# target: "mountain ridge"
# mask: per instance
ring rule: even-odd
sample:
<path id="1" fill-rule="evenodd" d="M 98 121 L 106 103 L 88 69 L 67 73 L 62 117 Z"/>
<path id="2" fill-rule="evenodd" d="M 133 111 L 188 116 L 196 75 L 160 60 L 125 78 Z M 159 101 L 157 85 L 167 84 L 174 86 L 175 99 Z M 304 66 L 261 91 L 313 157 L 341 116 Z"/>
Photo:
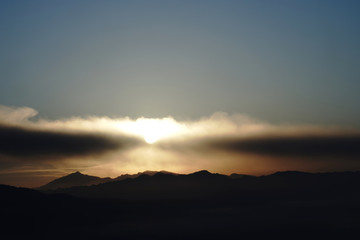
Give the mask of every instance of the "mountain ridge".
<path id="1" fill-rule="evenodd" d="M 75 187 L 87 187 L 112 183 L 123 182 L 121 181 L 130 182 L 128 180 L 132 179 L 138 181 L 141 179 L 151 179 L 152 182 L 161 178 L 164 180 L 169 179 L 169 176 L 173 176 L 182 177 L 181 180 L 185 179 L 189 180 L 191 179 L 195 181 L 194 184 L 198 184 L 197 181 L 213 181 L 216 185 L 218 181 L 228 181 L 229 179 L 242 182 L 249 182 L 255 184 L 263 179 L 267 179 L 269 181 L 264 185 L 275 185 L 273 184 L 282 185 L 294 184 L 299 185 L 311 185 L 311 181 L 315 181 L 315 178 L 325 179 L 333 176 L 345 175 L 349 177 L 355 174 L 359 174 L 360 172 L 352 172 L 348 171 L 344 172 L 335 172 L 313 173 L 294 171 L 280 171 L 268 175 L 256 176 L 234 173 L 227 175 L 216 173 L 212 173 L 206 170 L 202 170 L 187 174 L 181 174 L 165 171 L 152 171 L 148 170 L 143 172 L 139 172 L 135 174 L 124 174 L 114 178 L 106 177 L 104 178 L 83 174 L 78 171 L 56 179 L 44 185 L 33 189 L 44 191 L 62 189 L 67 189 Z M 286 178 L 286 182 L 282 180 Z"/>
<path id="2" fill-rule="evenodd" d="M 337 233 L 339 239 L 347 239 L 344 233 L 351 236 L 350 231 L 357 233 L 360 226 L 360 193 L 358 189 L 360 182 L 360 172 L 301 173 L 288 171 L 264 176 L 239 178 L 203 171 L 199 171 L 191 174 L 183 175 L 168 174 L 159 172 L 153 175 L 142 174 L 135 178 L 128 178 L 121 181 L 112 181 L 90 186 L 81 186 L 52 190 L 37 190 L 0 185 L 0 208 L 5 224 L 1 233 L 10 236 L 18 234 L 22 240 L 29 235 L 36 236 L 42 232 L 47 237 L 56 232 L 58 239 L 103 239 L 148 239 L 150 232 L 157 239 L 181 238 L 186 239 L 221 239 L 226 233 L 228 237 L 239 235 L 254 239 L 254 234 L 260 234 L 259 240 L 271 235 L 286 234 L 286 239 L 295 232 L 304 234 L 301 239 L 318 234 L 320 239 L 327 233 L 330 237 Z M 83 174 L 74 172 L 73 176 L 80 176 Z"/>
<path id="3" fill-rule="evenodd" d="M 112 181 L 90 186 L 76 186 L 53 190 L 44 190 L 45 193 L 57 193 L 73 195 L 77 197 L 94 198 L 103 198 L 129 200 L 143 200 L 178 199 L 182 200 L 207 199 L 212 201 L 218 199 L 224 199 L 233 201 L 242 201 L 246 199 L 260 198 L 269 196 L 294 198 L 303 197 L 312 197 L 317 196 L 321 198 L 329 196 L 336 198 L 341 197 L 338 193 L 336 197 L 332 192 L 337 192 L 343 194 L 343 196 L 350 196 L 354 194 L 353 190 L 360 182 L 360 172 L 310 173 L 286 172 L 256 177 L 246 177 L 234 178 L 230 176 L 203 171 L 200 171 L 185 175 L 178 175 L 162 173 L 158 173 L 151 176 L 146 174 L 142 174 L 134 178 L 128 178 L 121 181 Z"/>
<path id="4" fill-rule="evenodd" d="M 178 175 L 178 174 L 170 172 L 164 170 L 158 171 L 153 171 L 147 170 L 143 172 L 139 172 L 135 174 L 124 174 L 114 178 L 107 177 L 101 178 L 101 177 L 84 174 L 79 171 L 77 171 L 53 180 L 48 183 L 33 189 L 40 190 L 54 190 L 60 188 L 67 188 L 79 186 L 86 186 L 97 185 L 103 183 L 115 181 L 121 181 L 130 178 L 130 179 L 139 177 L 141 175 L 145 175 L 152 176 L 158 173 Z"/>
<path id="5" fill-rule="evenodd" d="M 74 186 L 88 186 L 92 185 L 106 182 L 111 181 L 111 178 L 107 177 L 108 178 L 101 178 L 96 176 L 92 176 L 80 173 L 81 172 L 77 171 L 75 172 L 56 179 L 50 182 L 35 189 L 40 190 L 45 190 L 61 188 L 66 188 Z"/>

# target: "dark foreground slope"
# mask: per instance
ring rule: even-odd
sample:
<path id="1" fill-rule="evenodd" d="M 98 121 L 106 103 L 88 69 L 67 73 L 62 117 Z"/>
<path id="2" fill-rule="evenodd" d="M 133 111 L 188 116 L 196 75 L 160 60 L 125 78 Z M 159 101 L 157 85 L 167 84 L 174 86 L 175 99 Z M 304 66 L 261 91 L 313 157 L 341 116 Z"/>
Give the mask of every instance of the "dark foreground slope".
<path id="1" fill-rule="evenodd" d="M 2 225 L 1 235 L 6 235 L 6 239 L 35 237 L 37 239 L 188 239 L 264 238 L 273 237 L 291 239 L 323 239 L 330 236 L 345 239 L 353 234 L 357 234 L 360 227 L 360 194 L 358 188 L 360 181 L 360 174 L 351 172 L 314 174 L 295 172 L 284 172 L 262 177 L 234 178 L 202 171 L 192 174 L 178 176 L 160 173 L 153 176 L 142 175 L 137 178 L 107 183 L 89 187 L 76 187 L 43 193 L 28 189 L 22 189 L 5 186 L 0 186 L 2 219 L 6 220 Z"/>

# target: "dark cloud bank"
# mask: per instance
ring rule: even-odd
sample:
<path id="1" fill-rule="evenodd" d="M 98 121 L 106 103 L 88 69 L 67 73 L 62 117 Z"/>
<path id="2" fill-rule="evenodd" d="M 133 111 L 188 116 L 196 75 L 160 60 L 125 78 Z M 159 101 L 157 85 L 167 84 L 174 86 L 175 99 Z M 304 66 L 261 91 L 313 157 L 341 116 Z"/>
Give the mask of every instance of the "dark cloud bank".
<path id="1" fill-rule="evenodd" d="M 209 137 L 191 138 L 184 142 L 180 141 L 161 142 L 158 146 L 171 150 L 179 151 L 183 150 L 208 151 L 219 150 L 227 152 L 240 153 L 250 153 L 273 156 L 304 157 L 310 156 L 315 157 L 327 156 L 338 157 L 360 157 L 360 134 L 357 133 L 353 134 L 319 135 L 298 135 L 270 136 L 267 135 L 254 137 L 241 138 L 234 136 L 225 136 Z M 0 125 L 0 154 L 17 157 L 27 157 L 52 155 L 65 157 L 70 156 L 80 156 L 98 154 L 114 150 L 126 150 L 141 143 L 140 139 L 124 136 L 113 136 L 102 134 L 78 133 L 69 133 L 29 129 L 4 125 Z"/>
<path id="2" fill-rule="evenodd" d="M 248 153 L 278 157 L 282 156 L 287 157 L 360 157 L 360 134 L 337 134 L 339 135 L 320 136 L 316 135 L 298 136 L 262 136 L 243 138 L 239 138 L 232 136 L 198 138 L 185 142 L 162 143 L 161 145 L 163 148 L 181 151 L 183 150 L 208 151 L 218 150 L 227 152 L 240 153 Z"/>
<path id="3" fill-rule="evenodd" d="M 38 130 L 2 125 L 0 125 L 0 154 L 21 158 L 43 156 L 58 156 L 62 157 L 79 156 L 83 156 L 103 153 L 112 150 L 127 149 L 133 145 L 138 144 L 138 140 L 134 138 L 122 136 L 108 136 L 104 134 L 72 133 L 64 133 L 49 131 Z"/>

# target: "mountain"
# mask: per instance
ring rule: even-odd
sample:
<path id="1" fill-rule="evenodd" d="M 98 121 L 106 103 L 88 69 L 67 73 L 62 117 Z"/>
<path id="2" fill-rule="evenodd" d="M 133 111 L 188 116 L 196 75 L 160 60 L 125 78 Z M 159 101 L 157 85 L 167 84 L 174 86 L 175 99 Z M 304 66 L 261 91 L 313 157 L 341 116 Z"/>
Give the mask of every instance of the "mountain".
<path id="1" fill-rule="evenodd" d="M 211 173 L 205 170 L 188 174 L 177 174 L 165 171 L 146 171 L 135 174 L 125 174 L 113 179 L 109 178 L 101 178 L 82 174 L 78 172 L 59 178 L 39 188 L 42 192 L 53 193 L 63 193 L 80 197 L 103 198 L 130 200 L 187 199 L 202 199 L 206 198 L 227 200 L 232 199 L 232 200 L 239 199 L 243 200 L 258 197 L 273 196 L 277 198 L 286 196 L 289 198 L 316 196 L 321 198 L 325 196 L 337 196 L 332 192 L 337 192 L 343 194 L 338 196 L 354 194 L 353 190 L 357 184 L 360 184 L 360 172 L 310 173 L 294 171 L 277 172 L 273 174 L 258 177 L 239 174 L 232 174 L 229 176 Z"/>
<path id="2" fill-rule="evenodd" d="M 113 179 L 109 178 L 102 178 L 83 174 L 78 171 L 65 176 L 54 180 L 36 189 L 41 190 L 46 190 L 62 188 L 67 188 L 75 186 L 87 186 L 94 185 L 111 181 Z"/>
<path id="3" fill-rule="evenodd" d="M 321 199 L 329 197 L 336 198 L 347 197 L 356 194 L 354 190 L 360 182 L 360 172 L 334 173 L 312 173 L 290 172 L 280 172 L 266 176 L 256 177 L 232 177 L 224 175 L 211 173 L 205 170 L 185 175 L 177 175 L 169 173 L 163 173 L 159 172 L 151 176 L 146 174 L 142 174 L 134 178 L 130 178 L 120 181 L 113 181 L 91 186 L 83 186 L 47 191 L 49 193 L 64 193 L 79 197 L 106 198 L 128 200 L 172 200 L 176 199 L 186 200 L 205 199 L 213 201 L 248 201 L 271 197 L 274 200 L 285 197 L 289 199 L 318 197 L 317 198 Z"/>
<path id="4" fill-rule="evenodd" d="M 167 174 L 180 175 L 175 173 L 174 173 L 162 170 L 163 171 L 152 171 L 148 170 L 143 172 L 139 172 L 136 174 L 124 174 L 119 176 L 115 178 L 114 177 L 114 181 L 119 181 L 130 178 L 135 178 L 139 177 L 139 176 L 144 174 L 147 175 L 152 176 L 158 173 L 163 173 Z"/>
<path id="5" fill-rule="evenodd" d="M 54 180 L 44 185 L 37 188 L 35 189 L 42 190 L 54 190 L 60 188 L 68 188 L 78 186 L 88 186 L 95 185 L 112 181 L 121 181 L 130 178 L 136 178 L 140 176 L 146 174 L 144 175 L 152 176 L 158 173 L 170 174 L 174 175 L 178 175 L 178 174 L 166 171 L 150 171 L 148 170 L 143 172 L 139 172 L 136 174 L 126 174 L 119 176 L 115 178 L 101 178 L 96 176 L 92 176 L 83 174 L 78 171 Z"/>
<path id="6" fill-rule="evenodd" d="M 183 176 L 159 171 L 151 175 L 143 173 L 134 178 L 129 178 L 119 181 L 111 181 L 89 186 L 80 186 L 37 191 L 32 189 L 18 188 L 0 185 L 0 211 L 3 219 L 0 234 L 1 239 L 83 239 L 205 239 L 242 238 L 261 239 L 273 237 L 277 239 L 321 239 L 328 238 L 351 239 L 352 235 L 357 234 L 360 227 L 360 193 L 358 189 L 360 182 L 360 172 L 307 173 L 299 172 L 278 172 L 270 175 L 255 177 L 233 177 L 212 173 L 205 170 Z"/>
<path id="7" fill-rule="evenodd" d="M 186 175 L 181 175 L 162 171 L 164 172 L 150 172 L 152 175 L 148 175 L 149 172 L 138 173 L 136 177 L 129 178 L 119 181 L 112 181 L 96 185 L 88 186 L 74 186 L 74 187 L 49 190 L 44 191 L 48 193 L 64 193 L 79 197 L 104 198 L 130 200 L 146 200 L 169 199 L 188 199 L 199 198 L 212 195 L 219 188 L 226 185 L 224 182 L 233 180 L 227 176 L 218 174 L 213 174 L 207 171 L 201 171 Z"/>
<path id="8" fill-rule="evenodd" d="M 229 175 L 230 178 L 235 179 L 240 179 L 248 178 L 252 178 L 256 177 L 254 176 L 243 174 L 231 173 L 233 174 Z"/>

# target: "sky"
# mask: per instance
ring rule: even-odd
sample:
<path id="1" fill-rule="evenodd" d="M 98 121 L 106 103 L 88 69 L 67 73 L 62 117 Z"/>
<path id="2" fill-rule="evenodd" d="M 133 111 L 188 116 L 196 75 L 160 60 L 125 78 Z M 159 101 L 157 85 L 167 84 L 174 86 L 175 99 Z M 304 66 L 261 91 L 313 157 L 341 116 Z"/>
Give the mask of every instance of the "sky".
<path id="1" fill-rule="evenodd" d="M 227 174 L 234 172 L 260 175 L 280 170 L 326 171 L 358 170 L 360 113 L 360 70 L 359 66 L 360 48 L 360 18 L 358 1 L 245 1 L 213 1 L 209 0 L 181 1 L 56 1 L 5 1 L 0 2 L 0 165 L 0 183 L 24 186 L 34 186 L 76 170 L 99 176 L 111 176 L 148 170 L 166 170 L 178 172 L 188 172 L 204 169 Z"/>

